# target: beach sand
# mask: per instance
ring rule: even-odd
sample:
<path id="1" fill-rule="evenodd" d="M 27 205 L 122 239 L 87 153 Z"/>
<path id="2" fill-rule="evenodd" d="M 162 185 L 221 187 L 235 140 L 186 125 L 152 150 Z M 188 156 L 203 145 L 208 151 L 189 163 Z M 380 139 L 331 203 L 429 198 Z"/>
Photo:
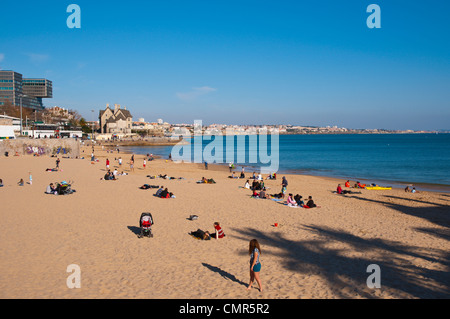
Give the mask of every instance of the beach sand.
<path id="1" fill-rule="evenodd" d="M 362 189 L 360 194 L 335 195 L 336 185 L 346 181 L 329 178 L 299 175 L 285 175 L 289 182 L 288 193 L 299 194 L 305 198 L 311 195 L 320 208 L 308 209 L 288 207 L 276 201 L 250 198 L 251 191 L 243 188 L 245 179 L 229 179 L 228 168 L 210 165 L 207 172 L 201 164 L 179 164 L 160 159 L 147 163 L 147 170 L 142 169 L 142 155 L 135 155 L 135 171 L 114 181 L 103 181 L 106 157 L 110 159 L 112 169 L 119 166 L 114 158 L 123 157 L 124 165 L 119 170 L 129 172 L 129 154 L 108 154 L 98 146 L 94 152 L 101 162 L 90 164 L 90 147 L 84 147 L 83 159 L 61 159 L 61 172 L 47 172 L 46 168 L 55 168 L 55 157 L 0 157 L 0 177 L 6 186 L 0 189 L 1 213 L 0 298 L 93 298 L 214 299 L 293 299 L 318 298 L 450 298 L 449 283 L 450 241 L 450 194 L 435 192 L 406 193 L 401 189 L 374 191 Z M 249 279 L 248 242 L 254 238 L 261 243 L 261 275 L 264 291 L 260 292 L 256 283 L 250 291 L 246 290 Z M 226 234 L 226 239 L 205 241 L 195 239 L 188 234 L 198 229 L 213 231 L 213 222 L 220 222 Z M 45 195 L 45 189 L 49 182 L 72 181 L 76 193 L 65 196 Z M 155 221 L 153 228 L 154 238 L 137 238 L 141 212 L 151 212 Z M 69 289 L 66 282 L 69 275 L 67 266 L 77 264 L 81 271 L 81 289 Z M 381 272 L 381 289 L 370 289 L 365 282 L 371 274 L 366 268 L 372 264 L 379 265 Z M 164 186 L 176 195 L 175 199 L 154 198 L 155 189 L 141 190 L 143 184 Z M 269 194 L 280 192 L 281 176 L 275 181 L 264 181 Z M 145 176 L 160 174 L 185 178 L 180 180 L 151 179 Z M 26 182 L 31 171 L 34 184 L 20 187 L 16 184 L 22 177 Z M 217 184 L 196 184 L 202 177 L 213 178 Z M 189 215 L 199 215 L 198 220 L 188 220 Z"/>

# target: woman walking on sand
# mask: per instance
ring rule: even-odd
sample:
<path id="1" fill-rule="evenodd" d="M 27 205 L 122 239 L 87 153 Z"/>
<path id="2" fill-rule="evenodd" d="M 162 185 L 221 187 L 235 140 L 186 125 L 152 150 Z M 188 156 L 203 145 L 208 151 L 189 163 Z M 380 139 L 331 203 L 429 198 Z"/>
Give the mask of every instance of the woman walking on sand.
<path id="1" fill-rule="evenodd" d="M 248 287 L 247 290 L 250 290 L 254 281 L 256 280 L 259 286 L 260 292 L 264 291 L 263 290 L 260 278 L 261 265 L 259 257 L 260 257 L 261 251 L 260 245 L 256 239 L 252 239 L 254 240 L 251 240 L 249 245 L 250 265 L 250 282 Z"/>

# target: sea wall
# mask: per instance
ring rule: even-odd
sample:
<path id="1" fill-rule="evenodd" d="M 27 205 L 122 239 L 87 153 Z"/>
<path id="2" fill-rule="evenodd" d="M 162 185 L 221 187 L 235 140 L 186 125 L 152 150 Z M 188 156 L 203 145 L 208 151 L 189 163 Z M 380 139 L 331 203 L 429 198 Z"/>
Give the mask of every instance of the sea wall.
<path id="1" fill-rule="evenodd" d="M 20 155 L 27 155 L 31 156 L 38 155 L 49 155 L 47 156 L 57 155 L 63 157 L 75 158 L 80 156 L 80 145 L 79 141 L 72 139 L 16 139 L 12 140 L 0 140 L 0 156 L 4 156 L 7 151 L 9 156 Z"/>

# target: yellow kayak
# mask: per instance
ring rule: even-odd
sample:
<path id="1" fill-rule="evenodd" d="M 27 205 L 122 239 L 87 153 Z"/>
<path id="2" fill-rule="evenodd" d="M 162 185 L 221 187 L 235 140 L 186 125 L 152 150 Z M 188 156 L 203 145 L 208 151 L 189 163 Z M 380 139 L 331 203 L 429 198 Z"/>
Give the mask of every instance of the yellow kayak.
<path id="1" fill-rule="evenodd" d="M 391 187 L 386 187 L 375 186 L 371 187 L 366 187 L 366 189 L 371 190 L 390 190 L 393 188 Z"/>

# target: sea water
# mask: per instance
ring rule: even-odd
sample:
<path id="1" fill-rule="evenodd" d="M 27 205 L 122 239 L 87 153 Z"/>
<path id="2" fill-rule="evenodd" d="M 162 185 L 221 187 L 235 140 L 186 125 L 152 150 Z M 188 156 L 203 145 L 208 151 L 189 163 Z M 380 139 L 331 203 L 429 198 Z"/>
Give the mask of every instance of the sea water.
<path id="1" fill-rule="evenodd" d="M 318 135 L 279 135 L 278 149 L 270 150 L 270 134 L 268 140 L 268 150 L 279 154 L 279 167 L 278 174 L 287 173 L 296 173 L 334 177 L 353 180 L 378 181 L 397 183 L 426 184 L 445 185 L 450 186 L 450 134 L 322 134 Z M 121 148 L 127 151 L 137 154 L 145 154 L 150 153 L 167 158 L 172 151 L 173 147 L 166 146 L 162 147 L 139 147 Z M 244 144 L 234 147 L 234 158 L 238 158 L 237 153 L 242 151 L 244 146 L 247 160 L 253 153 L 258 151 L 258 145 L 250 145 L 248 136 Z M 255 171 L 259 164 L 245 162 L 241 163 L 234 162 L 236 167 L 247 166 L 246 172 Z M 225 144 L 223 148 L 223 164 L 227 165 Z M 204 139 L 203 147 L 210 143 L 211 139 Z"/>

